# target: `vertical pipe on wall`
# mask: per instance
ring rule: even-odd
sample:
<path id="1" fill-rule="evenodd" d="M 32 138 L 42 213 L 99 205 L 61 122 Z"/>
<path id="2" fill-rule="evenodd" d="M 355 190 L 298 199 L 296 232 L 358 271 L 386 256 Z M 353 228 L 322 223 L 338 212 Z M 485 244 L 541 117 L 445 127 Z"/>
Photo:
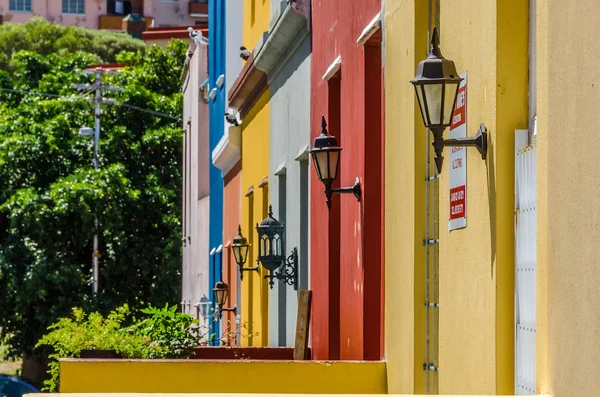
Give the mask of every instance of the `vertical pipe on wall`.
<path id="1" fill-rule="evenodd" d="M 439 297 L 438 286 L 439 280 L 438 276 L 439 270 L 439 246 L 438 203 L 439 199 L 438 195 L 439 177 L 437 167 L 433 167 L 433 240 L 438 243 L 433 245 L 433 304 L 433 365 L 435 369 L 433 373 L 433 394 L 438 394 L 438 348 L 439 334 L 438 330 L 439 310 Z M 435 24 L 440 32 L 440 0 L 436 0 Z"/>
<path id="2" fill-rule="evenodd" d="M 429 261 L 430 251 L 429 247 L 430 237 L 429 233 L 430 219 L 430 187 L 431 163 L 431 132 L 427 128 L 426 151 L 426 192 L 425 196 L 426 218 L 424 246 L 425 246 L 425 263 L 426 267 L 425 278 L 425 294 L 426 316 L 426 356 L 424 369 L 426 372 L 426 394 L 430 394 L 430 375 L 429 364 L 431 363 L 430 356 L 430 283 L 430 271 Z M 432 17 L 432 0 L 428 0 L 428 30 L 426 48 L 428 54 L 429 48 L 429 43 L 431 39 Z"/>

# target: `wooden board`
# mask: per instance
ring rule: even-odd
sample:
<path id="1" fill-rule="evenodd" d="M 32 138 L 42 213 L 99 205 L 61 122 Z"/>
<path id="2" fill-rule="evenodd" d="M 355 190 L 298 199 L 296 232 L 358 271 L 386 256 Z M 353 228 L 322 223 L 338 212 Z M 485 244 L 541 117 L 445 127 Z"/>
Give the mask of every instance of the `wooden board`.
<path id="1" fill-rule="evenodd" d="M 312 291 L 308 290 L 300 290 L 298 296 L 298 308 L 297 325 L 294 350 L 294 360 L 303 360 L 307 359 L 308 344 L 310 321 L 310 316 Z"/>

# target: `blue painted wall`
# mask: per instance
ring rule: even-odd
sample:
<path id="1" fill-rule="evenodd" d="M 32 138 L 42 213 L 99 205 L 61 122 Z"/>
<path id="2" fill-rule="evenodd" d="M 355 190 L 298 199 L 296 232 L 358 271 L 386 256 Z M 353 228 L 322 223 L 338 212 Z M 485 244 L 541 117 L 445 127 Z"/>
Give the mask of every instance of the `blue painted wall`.
<path id="1" fill-rule="evenodd" d="M 224 134 L 224 117 L 226 94 L 225 83 L 219 88 L 216 84 L 218 77 L 225 74 L 225 18 L 226 0 L 209 0 L 209 29 L 210 33 L 209 46 L 209 79 L 210 89 L 217 88 L 217 96 L 209 101 L 209 142 L 211 156 L 214 149 Z M 210 208 L 209 245 L 210 249 L 216 248 L 223 243 L 223 180 L 220 170 L 214 166 L 211 161 L 209 174 L 210 182 Z M 209 265 L 209 290 L 211 291 L 215 284 L 220 279 L 221 265 L 220 254 L 216 254 L 215 261 L 212 257 L 207 258 Z M 212 321 L 212 331 L 217 339 L 220 335 L 219 321 Z M 213 313 L 217 312 L 213 296 L 212 303 Z"/>

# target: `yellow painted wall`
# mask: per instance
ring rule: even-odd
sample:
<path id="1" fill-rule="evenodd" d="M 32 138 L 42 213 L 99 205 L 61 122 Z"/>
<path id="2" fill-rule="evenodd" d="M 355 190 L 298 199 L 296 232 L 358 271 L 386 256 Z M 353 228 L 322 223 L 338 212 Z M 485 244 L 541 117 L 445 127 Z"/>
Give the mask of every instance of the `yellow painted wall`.
<path id="1" fill-rule="evenodd" d="M 382 394 L 387 393 L 384 362 L 318 362 L 312 361 L 290 362 L 279 361 L 263 362 L 255 362 L 248 360 L 225 361 L 181 360 L 84 360 L 72 359 L 60 361 L 60 393 L 303 393 L 310 394 L 321 393 L 328 394 L 349 393 Z"/>
<path id="2" fill-rule="evenodd" d="M 600 7 L 596 0 L 567 1 L 547 0 L 537 4 L 537 113 L 538 119 L 537 156 L 538 282 L 537 295 L 537 392 L 560 396 L 572 396 L 596 394 L 600 387 L 600 379 L 594 365 L 588 366 L 581 363 L 596 363 L 600 354 L 600 311 L 597 306 L 600 299 L 600 249 L 600 209 L 598 205 L 600 186 L 597 175 L 600 144 L 594 132 L 600 121 L 600 83 L 593 76 L 597 75 L 600 42 L 596 39 L 600 17 Z"/>
<path id="3" fill-rule="evenodd" d="M 527 73 L 528 3 L 521 0 L 441 1 L 441 48 L 444 56 L 454 61 L 459 72 L 468 71 L 467 104 L 467 135 L 474 135 L 482 121 L 490 132 L 488 159 L 483 162 L 475 149 L 468 149 L 467 191 L 467 228 L 448 233 L 449 205 L 448 183 L 449 161 L 445 162 L 439 182 L 438 194 L 440 239 L 439 250 L 439 344 L 432 340 L 431 349 L 439 349 L 439 394 L 513 394 L 514 261 L 513 257 L 514 129 L 527 128 Z M 386 4 L 386 200 L 386 352 L 389 366 L 388 379 L 391 393 L 425 392 L 425 335 L 424 312 L 425 264 L 423 240 L 425 236 L 425 132 L 409 79 L 414 77 L 416 64 L 426 55 L 427 2 L 390 0 Z M 444 157 L 449 158 L 448 148 Z"/>
<path id="4" fill-rule="evenodd" d="M 259 186 L 263 180 L 269 173 L 269 137 L 270 115 L 269 105 L 270 93 L 268 88 L 261 96 L 249 113 L 244 116 L 242 126 L 242 233 L 248 238 L 250 246 L 246 267 L 256 266 L 258 244 L 255 225 L 267 217 L 269 202 L 268 182 L 263 188 Z M 269 288 L 268 281 L 263 277 L 269 273 L 261 265 L 259 273 L 252 271 L 245 271 L 242 283 L 242 297 L 241 320 L 243 325 L 247 325 L 248 329 L 242 330 L 243 334 L 250 334 L 250 338 L 242 338 L 242 344 L 252 346 L 268 346 L 268 336 Z M 246 196 L 246 192 L 253 186 L 253 194 Z"/>
<path id="5" fill-rule="evenodd" d="M 425 231 L 425 161 L 426 137 L 414 96 L 414 91 L 408 82 L 414 75 L 416 66 L 425 54 L 427 10 L 427 2 L 413 1 L 387 0 L 385 10 L 385 61 L 386 123 L 385 162 L 385 240 L 385 351 L 388 364 L 388 385 L 391 393 L 425 393 L 425 372 L 421 369 L 425 359 L 425 318 L 424 301 L 425 289 L 424 252 L 422 241 Z"/>
<path id="6" fill-rule="evenodd" d="M 263 33 L 268 30 L 270 17 L 270 0 L 244 0 L 244 16 L 243 21 L 244 25 L 243 30 L 243 45 L 252 51 L 258 40 Z"/>

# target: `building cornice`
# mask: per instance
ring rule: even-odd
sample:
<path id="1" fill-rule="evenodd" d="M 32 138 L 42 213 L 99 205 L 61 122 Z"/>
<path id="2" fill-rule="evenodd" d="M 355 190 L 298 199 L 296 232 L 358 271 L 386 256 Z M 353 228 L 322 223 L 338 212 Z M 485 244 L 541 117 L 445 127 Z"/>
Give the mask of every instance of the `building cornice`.
<path id="1" fill-rule="evenodd" d="M 223 178 L 225 177 L 238 162 L 241 157 L 241 126 L 232 126 L 227 129 L 225 133 L 212 152 L 212 161 L 213 165 L 221 170 Z"/>
<path id="2" fill-rule="evenodd" d="M 310 2 L 307 0 L 297 0 L 291 3 L 284 1 L 280 2 L 280 7 L 278 11 L 271 19 L 269 33 L 267 39 L 259 52 L 255 55 L 255 64 L 257 68 L 269 75 L 282 56 L 290 46 L 294 43 L 299 31 L 302 29 L 307 33 L 309 29 L 310 9 Z"/>

